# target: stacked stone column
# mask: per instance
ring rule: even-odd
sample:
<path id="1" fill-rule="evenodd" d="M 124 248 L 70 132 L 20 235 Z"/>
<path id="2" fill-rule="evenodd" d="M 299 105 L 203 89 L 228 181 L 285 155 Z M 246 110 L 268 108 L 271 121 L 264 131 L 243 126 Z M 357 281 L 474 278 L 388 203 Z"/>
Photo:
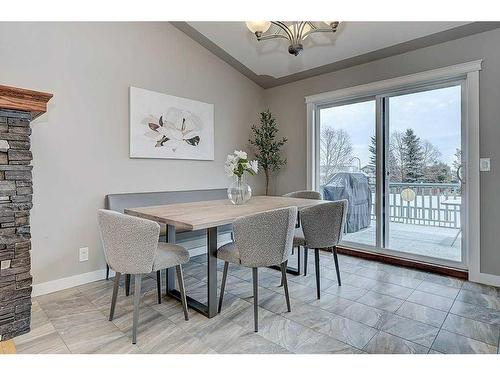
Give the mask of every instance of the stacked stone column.
<path id="1" fill-rule="evenodd" d="M 30 137 L 31 131 L 30 122 L 32 116 L 30 112 L 0 109 L 0 341 L 6 340 L 30 331 L 32 277 L 30 273 L 31 263 L 30 252 L 31 248 L 30 221 L 30 210 L 32 206 L 32 154 L 30 150 Z"/>

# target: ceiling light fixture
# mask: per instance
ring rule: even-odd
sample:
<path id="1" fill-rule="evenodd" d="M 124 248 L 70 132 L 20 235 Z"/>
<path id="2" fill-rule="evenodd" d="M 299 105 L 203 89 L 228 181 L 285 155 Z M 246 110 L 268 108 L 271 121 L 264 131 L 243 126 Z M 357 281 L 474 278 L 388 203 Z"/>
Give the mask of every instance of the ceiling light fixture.
<path id="1" fill-rule="evenodd" d="M 338 21 L 325 21 L 321 22 L 301 21 L 294 22 L 274 21 L 249 21 L 245 23 L 249 30 L 256 35 L 258 41 L 280 38 L 283 38 L 289 40 L 290 44 L 288 48 L 289 53 L 296 56 L 303 50 L 303 41 L 311 34 L 321 32 L 327 32 L 336 33 L 339 23 Z M 271 25 L 275 26 L 271 30 Z"/>

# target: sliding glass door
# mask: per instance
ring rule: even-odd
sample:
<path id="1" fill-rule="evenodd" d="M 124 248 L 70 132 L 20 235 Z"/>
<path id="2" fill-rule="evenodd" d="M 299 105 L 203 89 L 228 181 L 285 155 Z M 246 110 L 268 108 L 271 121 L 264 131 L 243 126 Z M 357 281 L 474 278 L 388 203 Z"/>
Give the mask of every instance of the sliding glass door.
<path id="1" fill-rule="evenodd" d="M 462 202 L 463 161 L 462 154 L 463 135 L 462 127 L 463 121 L 462 82 L 449 82 L 405 89 L 347 102 L 337 102 L 316 107 L 316 187 L 327 200 L 345 199 L 349 200 L 349 211 L 345 230 L 344 243 L 348 246 L 444 265 L 465 266 L 462 228 L 465 218 Z"/>
<path id="2" fill-rule="evenodd" d="M 388 115 L 386 126 L 389 136 L 386 163 L 386 189 L 388 201 L 388 214 L 385 247 L 408 254 L 419 255 L 454 262 L 462 262 L 461 239 L 461 183 L 460 176 L 462 163 L 461 108 L 461 84 L 451 86 L 397 95 L 387 98 Z"/>
<path id="3" fill-rule="evenodd" d="M 376 238 L 375 231 L 376 225 L 375 206 L 376 200 L 375 191 L 376 159 L 375 155 L 376 111 L 375 98 L 361 101 L 345 103 L 319 108 L 319 161 L 318 186 L 325 199 L 332 200 L 345 199 L 349 200 L 350 218 L 347 222 L 345 230 L 345 240 L 372 246 L 376 246 Z"/>

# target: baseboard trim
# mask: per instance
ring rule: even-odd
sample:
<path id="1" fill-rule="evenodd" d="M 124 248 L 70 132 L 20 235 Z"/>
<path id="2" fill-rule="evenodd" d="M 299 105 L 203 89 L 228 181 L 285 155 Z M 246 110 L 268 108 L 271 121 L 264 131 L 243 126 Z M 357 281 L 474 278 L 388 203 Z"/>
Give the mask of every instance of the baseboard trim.
<path id="1" fill-rule="evenodd" d="M 47 282 L 36 284 L 33 285 L 32 293 L 32 297 L 34 297 L 51 293 L 70 288 L 92 282 L 104 279 L 106 276 L 106 269 L 102 269 L 93 271 L 68 277 L 49 281 Z"/>
<path id="2" fill-rule="evenodd" d="M 467 280 L 469 276 L 467 271 L 465 270 L 458 269 L 432 264 L 396 257 L 384 254 L 380 254 L 349 248 L 337 246 L 338 253 L 375 261 L 410 268 L 443 275 L 455 277 Z"/>
<path id="3" fill-rule="evenodd" d="M 43 295 L 86 284 L 92 282 L 105 279 L 106 275 L 106 268 L 89 272 L 46 282 L 33 285 L 32 293 L 32 297 Z M 198 247 L 188 249 L 191 257 L 207 253 L 206 246 L 200 246 Z M 230 234 L 220 236 L 220 241 L 217 242 L 219 246 L 229 241 L 230 241 Z M 110 277 L 114 277 L 114 271 L 110 270 Z"/>
<path id="4" fill-rule="evenodd" d="M 469 276 L 469 280 L 478 283 L 494 286 L 496 287 L 500 287 L 500 276 L 484 273 L 477 273 L 479 274 L 470 273 Z"/>

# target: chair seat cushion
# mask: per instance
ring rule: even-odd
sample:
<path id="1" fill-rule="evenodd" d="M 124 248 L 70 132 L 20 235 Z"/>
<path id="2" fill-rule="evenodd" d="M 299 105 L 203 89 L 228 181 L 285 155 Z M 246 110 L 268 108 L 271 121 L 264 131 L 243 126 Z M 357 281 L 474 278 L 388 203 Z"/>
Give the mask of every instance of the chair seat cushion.
<path id="1" fill-rule="evenodd" d="M 240 264 L 241 263 L 239 251 L 238 250 L 233 241 L 225 244 L 219 248 L 217 254 L 217 258 L 232 263 Z"/>
<path id="2" fill-rule="evenodd" d="M 294 247 L 297 246 L 305 246 L 306 242 L 305 241 L 305 237 L 302 228 L 296 228 L 295 230 L 293 242 Z"/>
<path id="3" fill-rule="evenodd" d="M 185 248 L 179 245 L 162 242 L 158 242 L 158 250 L 154 262 L 153 267 L 153 271 L 160 270 L 184 264 L 188 262 L 190 258 L 189 253 Z"/>

